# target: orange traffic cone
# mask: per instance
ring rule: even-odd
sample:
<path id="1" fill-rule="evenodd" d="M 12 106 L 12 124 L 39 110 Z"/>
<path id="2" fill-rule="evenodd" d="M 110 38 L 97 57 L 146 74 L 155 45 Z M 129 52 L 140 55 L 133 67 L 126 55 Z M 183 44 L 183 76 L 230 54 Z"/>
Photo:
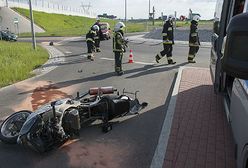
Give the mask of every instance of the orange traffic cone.
<path id="1" fill-rule="evenodd" d="M 132 50 L 130 50 L 129 60 L 128 63 L 134 63 L 133 57 Z"/>

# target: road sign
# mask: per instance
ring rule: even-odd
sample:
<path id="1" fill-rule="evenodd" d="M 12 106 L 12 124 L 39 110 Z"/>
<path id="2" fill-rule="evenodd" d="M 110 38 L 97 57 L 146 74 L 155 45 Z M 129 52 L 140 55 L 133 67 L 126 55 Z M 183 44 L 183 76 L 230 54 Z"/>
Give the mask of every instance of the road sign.
<path id="1" fill-rule="evenodd" d="M 18 18 L 14 18 L 14 23 L 16 24 L 20 23 L 19 22 Z"/>

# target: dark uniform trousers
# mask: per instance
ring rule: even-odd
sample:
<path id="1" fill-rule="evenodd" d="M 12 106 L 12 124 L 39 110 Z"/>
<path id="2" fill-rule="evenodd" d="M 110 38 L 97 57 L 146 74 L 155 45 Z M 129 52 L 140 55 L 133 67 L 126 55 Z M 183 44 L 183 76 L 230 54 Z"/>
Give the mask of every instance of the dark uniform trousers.
<path id="1" fill-rule="evenodd" d="M 189 51 L 188 60 L 190 61 L 194 60 L 195 56 L 199 50 L 199 46 L 189 46 Z"/>
<path id="2" fill-rule="evenodd" d="M 92 54 L 94 51 L 94 43 L 91 41 L 87 41 L 87 44 L 88 54 Z"/>
<path id="3" fill-rule="evenodd" d="M 172 51 L 173 49 L 172 44 L 163 44 L 164 50 L 160 52 L 160 53 L 163 58 L 166 54 L 168 56 L 166 57 L 171 57 L 172 55 Z"/>
<path id="4" fill-rule="evenodd" d="M 119 52 L 115 51 L 114 53 L 115 57 L 115 72 L 120 73 L 118 72 L 122 72 L 122 62 L 123 52 Z"/>

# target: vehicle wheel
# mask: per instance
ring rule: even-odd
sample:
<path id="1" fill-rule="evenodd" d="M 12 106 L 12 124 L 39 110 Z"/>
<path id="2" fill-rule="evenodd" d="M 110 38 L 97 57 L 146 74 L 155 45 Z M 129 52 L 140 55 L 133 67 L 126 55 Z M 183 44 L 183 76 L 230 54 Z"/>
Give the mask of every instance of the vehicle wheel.
<path id="1" fill-rule="evenodd" d="M 109 122 L 108 124 L 104 124 L 102 127 L 102 132 L 105 133 L 106 133 L 112 130 L 112 126 Z"/>
<path id="2" fill-rule="evenodd" d="M 27 110 L 23 110 L 15 113 L 11 115 L 5 120 L 3 122 L 0 127 L 0 140 L 6 143 L 13 144 L 15 144 L 19 135 L 19 133 L 23 125 L 27 118 L 32 112 Z"/>

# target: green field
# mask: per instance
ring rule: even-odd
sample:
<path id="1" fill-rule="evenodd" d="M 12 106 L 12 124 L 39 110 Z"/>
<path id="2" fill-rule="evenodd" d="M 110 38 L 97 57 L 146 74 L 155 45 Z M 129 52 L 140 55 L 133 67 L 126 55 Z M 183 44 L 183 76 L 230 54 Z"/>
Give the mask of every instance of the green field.
<path id="1" fill-rule="evenodd" d="M 32 50 L 32 44 L 30 43 L 8 42 L 0 41 L 0 88 L 28 78 L 34 75 L 33 74 L 29 73 L 36 68 L 43 64 L 47 61 L 49 56 L 46 50 L 39 46 L 38 45 L 36 50 Z"/>

